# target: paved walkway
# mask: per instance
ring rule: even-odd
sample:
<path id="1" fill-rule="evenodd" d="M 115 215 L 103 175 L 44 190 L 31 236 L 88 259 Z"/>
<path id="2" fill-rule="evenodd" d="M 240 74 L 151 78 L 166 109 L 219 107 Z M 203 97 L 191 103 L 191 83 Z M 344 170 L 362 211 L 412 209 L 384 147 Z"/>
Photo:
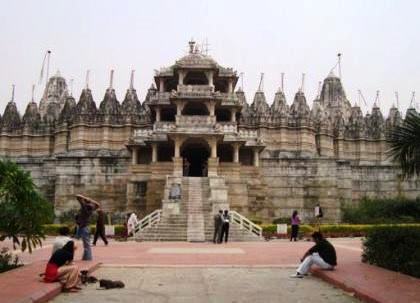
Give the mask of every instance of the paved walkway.
<path id="1" fill-rule="evenodd" d="M 104 267 L 184 267 L 203 267 L 207 268 L 216 267 L 280 268 L 289 268 L 292 274 L 302 254 L 313 244 L 308 242 L 269 241 L 271 242 L 233 243 L 215 245 L 210 243 L 150 242 L 137 243 L 133 242 L 111 242 L 109 246 L 99 245 L 93 248 L 95 261 L 102 263 Z M 420 280 L 369 265 L 360 262 L 361 248 L 361 243 L 359 239 L 333 239 L 332 241 L 337 250 L 339 267 L 333 272 L 315 271 L 316 275 L 350 292 L 354 292 L 356 296 L 370 302 L 420 302 Z M 48 245 L 42 249 L 36 250 L 32 255 L 22 254 L 22 258 L 26 264 L 41 261 L 45 264 L 52 248 Z M 12 273 L 0 274 L 0 285 L 9 285 Z M 2 287 L 0 291 L 0 303 L 4 297 L 5 291 L 8 287 Z M 32 279 L 29 272 L 26 275 L 22 274 L 21 278 Z M 76 258 L 80 259 L 82 249 L 78 249 Z M 38 287 L 43 288 L 46 284 L 39 283 Z M 15 271 L 29 270 L 23 268 Z"/>

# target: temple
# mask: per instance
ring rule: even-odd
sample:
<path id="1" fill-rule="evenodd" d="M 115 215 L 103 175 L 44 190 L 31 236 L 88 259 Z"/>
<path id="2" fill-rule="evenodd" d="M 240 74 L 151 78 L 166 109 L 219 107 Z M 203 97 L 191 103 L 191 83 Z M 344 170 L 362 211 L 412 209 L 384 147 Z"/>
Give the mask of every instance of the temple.
<path id="1" fill-rule="evenodd" d="M 106 211 L 136 211 L 141 217 L 160 210 L 163 221 L 174 216 L 184 223 L 185 238 L 201 240 L 210 233 L 204 224 L 217 209 L 228 208 L 244 216 L 269 222 L 276 218 L 288 217 L 294 209 L 299 210 L 304 220 L 313 218 L 313 208 L 318 202 L 323 207 L 326 221 L 335 222 L 340 221 L 342 206 L 354 204 L 363 197 L 389 197 L 402 194 L 408 197 L 420 195 L 420 183 L 418 179 L 400 180 L 398 167 L 388 159 L 385 132 L 403 121 L 398 108 L 392 107 L 386 120 L 376 103 L 369 114 L 364 115 L 358 105 L 352 106 L 347 98 L 340 79 L 331 72 L 323 82 L 320 93 L 310 109 L 303 90 L 298 90 L 290 106 L 281 87 L 276 93 L 273 102 L 269 106 L 262 88 L 256 92 L 252 103 L 248 104 L 242 88 L 237 88 L 238 74 L 233 69 L 220 66 L 214 59 L 198 50 L 191 40 L 189 53 L 170 66 L 155 72 L 154 83 L 148 90 L 145 100 L 141 103 L 133 86 L 133 74 L 124 99 L 120 104 L 111 81 L 98 108 L 87 85 L 77 102 L 68 92 L 66 81 L 59 73 L 49 80 L 39 105 L 31 100 L 22 118 L 14 102 L 9 102 L 1 119 L 0 156 L 12 159 L 28 170 L 43 193 L 54 204 L 57 215 L 77 205 L 74 195 L 78 193 L 89 195 L 102 202 Z M 174 200 L 170 193 L 174 187 L 179 187 L 181 197 Z"/>

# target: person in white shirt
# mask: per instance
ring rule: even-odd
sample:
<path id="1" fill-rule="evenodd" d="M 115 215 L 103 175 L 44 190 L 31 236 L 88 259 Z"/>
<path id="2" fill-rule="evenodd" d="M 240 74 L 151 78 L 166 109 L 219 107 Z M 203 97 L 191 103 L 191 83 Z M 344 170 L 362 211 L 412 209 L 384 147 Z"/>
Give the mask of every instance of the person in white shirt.
<path id="1" fill-rule="evenodd" d="M 64 226 L 59 228 L 59 236 L 56 237 L 53 243 L 52 255 L 53 254 L 59 249 L 63 248 L 66 243 L 72 240 L 69 236 L 70 230 L 67 226 Z"/>
<path id="2" fill-rule="evenodd" d="M 134 233 L 135 228 L 138 222 L 138 219 L 135 213 L 133 212 L 129 217 L 128 221 L 127 222 L 127 235 L 129 236 Z"/>

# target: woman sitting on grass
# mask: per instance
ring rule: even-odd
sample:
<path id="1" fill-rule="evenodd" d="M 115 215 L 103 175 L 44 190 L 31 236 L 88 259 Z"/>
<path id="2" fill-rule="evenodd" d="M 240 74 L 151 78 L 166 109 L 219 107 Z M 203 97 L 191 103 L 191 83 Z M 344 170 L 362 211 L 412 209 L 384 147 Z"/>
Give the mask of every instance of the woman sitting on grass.
<path id="1" fill-rule="evenodd" d="M 72 264 L 76 247 L 73 241 L 69 241 L 60 249 L 53 253 L 46 267 L 44 279 L 45 282 L 60 282 L 63 286 L 63 290 L 68 291 L 75 292 L 81 289 L 79 286 L 80 282 L 80 274 L 78 266 Z"/>

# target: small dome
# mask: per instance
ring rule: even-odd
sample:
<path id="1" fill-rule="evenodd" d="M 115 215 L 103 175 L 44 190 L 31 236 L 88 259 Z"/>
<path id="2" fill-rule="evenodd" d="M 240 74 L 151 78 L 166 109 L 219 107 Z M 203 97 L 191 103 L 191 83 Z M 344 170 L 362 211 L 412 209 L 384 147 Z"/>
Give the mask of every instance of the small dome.
<path id="1" fill-rule="evenodd" d="M 218 66 L 217 62 L 209 56 L 197 52 L 195 53 L 190 53 L 187 55 L 176 61 L 175 65 L 178 67 L 183 68 L 217 68 Z"/>

